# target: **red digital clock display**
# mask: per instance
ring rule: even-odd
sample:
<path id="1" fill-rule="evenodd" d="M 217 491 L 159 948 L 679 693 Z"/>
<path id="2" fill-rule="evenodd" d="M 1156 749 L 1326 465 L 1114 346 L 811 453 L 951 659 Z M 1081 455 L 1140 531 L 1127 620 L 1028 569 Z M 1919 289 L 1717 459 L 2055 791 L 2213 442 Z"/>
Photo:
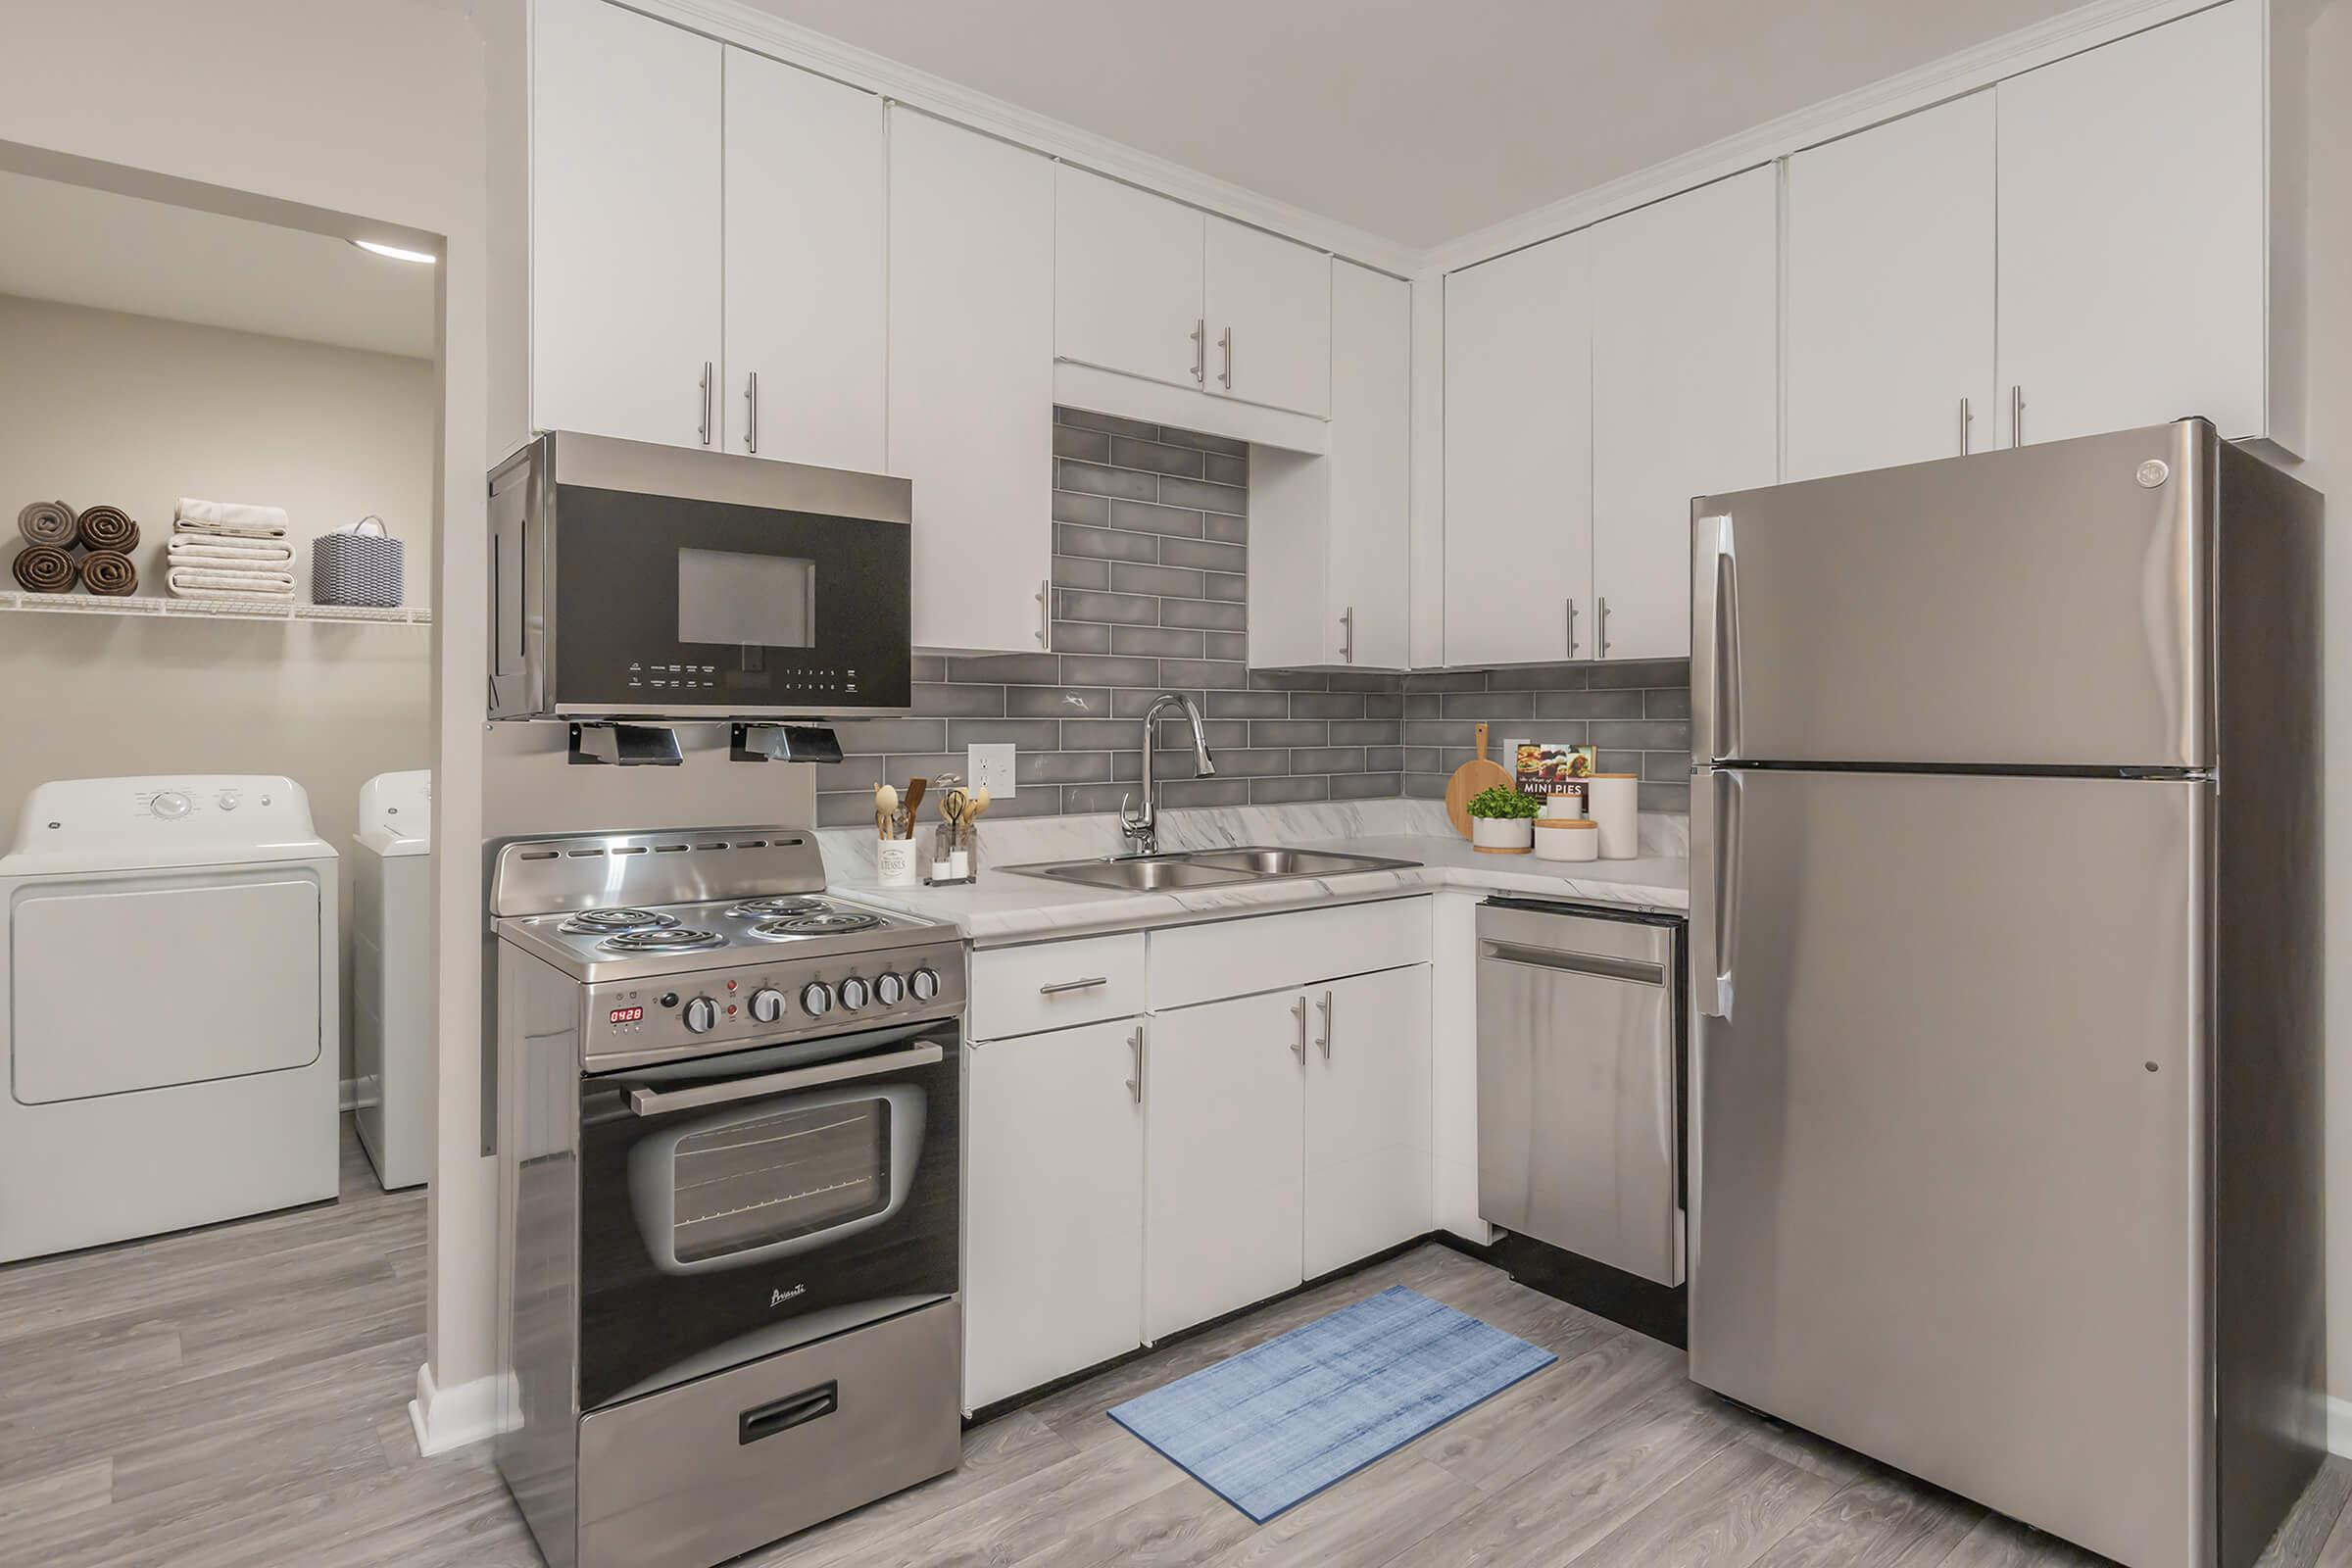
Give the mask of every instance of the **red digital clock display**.
<path id="1" fill-rule="evenodd" d="M 609 1023 L 613 1025 L 641 1021 L 645 1015 L 645 1008 L 640 1005 L 612 1009 L 610 1014 Z"/>

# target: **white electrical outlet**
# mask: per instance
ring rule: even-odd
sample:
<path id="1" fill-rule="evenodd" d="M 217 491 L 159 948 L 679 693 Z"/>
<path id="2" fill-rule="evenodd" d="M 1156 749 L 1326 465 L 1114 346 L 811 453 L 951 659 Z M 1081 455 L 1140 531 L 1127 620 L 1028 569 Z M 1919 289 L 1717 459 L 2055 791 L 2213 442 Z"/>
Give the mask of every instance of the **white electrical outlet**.
<path id="1" fill-rule="evenodd" d="M 1006 799 L 1015 796 L 1015 746 L 1010 743 L 974 744 L 967 747 L 967 788 L 974 790 L 985 787 L 994 799 Z"/>

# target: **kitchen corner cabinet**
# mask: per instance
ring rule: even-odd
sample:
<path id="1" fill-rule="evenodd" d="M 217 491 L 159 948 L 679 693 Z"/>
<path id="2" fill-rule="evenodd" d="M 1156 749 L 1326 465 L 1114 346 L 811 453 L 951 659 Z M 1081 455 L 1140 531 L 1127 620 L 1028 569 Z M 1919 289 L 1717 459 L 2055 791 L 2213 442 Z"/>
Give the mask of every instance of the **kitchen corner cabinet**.
<path id="1" fill-rule="evenodd" d="M 1331 450 L 1323 457 L 1260 447 L 1252 452 L 1250 549 L 1260 581 L 1286 584 L 1286 591 L 1250 597 L 1248 652 L 1253 668 L 1320 667 L 1399 670 L 1409 667 L 1411 373 L 1411 291 L 1408 283 L 1346 262 L 1333 261 L 1331 272 Z"/>
<path id="2" fill-rule="evenodd" d="M 1048 647 L 1051 522 L 1055 167 L 1043 157 L 896 105 L 889 112 L 889 470 L 913 481 L 912 639 L 918 647 L 1036 653 Z"/>
<path id="3" fill-rule="evenodd" d="M 1139 1075 L 1143 1019 L 1123 1019 L 974 1044 L 965 1056 L 966 1173 L 965 1407 L 971 1410 L 1134 1349 L 1142 1336 L 1144 1113 Z"/>
<path id="4" fill-rule="evenodd" d="M 1471 666 L 1592 658 L 1592 381 L 1589 234 L 1578 231 L 1450 274 L 1445 279 L 1445 662 Z"/>

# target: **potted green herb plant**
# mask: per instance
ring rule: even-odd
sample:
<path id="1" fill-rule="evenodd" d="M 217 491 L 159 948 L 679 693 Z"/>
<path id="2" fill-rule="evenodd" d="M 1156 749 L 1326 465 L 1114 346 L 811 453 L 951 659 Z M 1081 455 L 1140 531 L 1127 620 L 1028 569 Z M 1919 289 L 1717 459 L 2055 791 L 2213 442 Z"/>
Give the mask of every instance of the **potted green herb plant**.
<path id="1" fill-rule="evenodd" d="M 1483 853 L 1530 854 L 1533 844 L 1533 821 L 1542 811 L 1542 801 L 1506 786 L 1494 786 L 1477 794 L 1466 805 L 1472 820 L 1473 849 Z"/>

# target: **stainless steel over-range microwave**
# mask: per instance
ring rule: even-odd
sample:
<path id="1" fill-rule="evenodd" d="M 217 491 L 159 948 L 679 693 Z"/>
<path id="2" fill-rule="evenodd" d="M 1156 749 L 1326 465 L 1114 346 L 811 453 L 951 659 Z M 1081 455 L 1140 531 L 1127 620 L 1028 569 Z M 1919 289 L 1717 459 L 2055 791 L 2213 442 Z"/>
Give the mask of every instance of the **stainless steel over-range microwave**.
<path id="1" fill-rule="evenodd" d="M 490 717 L 645 720 L 847 718 L 906 712 L 910 703 L 910 483 L 905 479 L 567 432 L 541 433 L 490 473 Z"/>

